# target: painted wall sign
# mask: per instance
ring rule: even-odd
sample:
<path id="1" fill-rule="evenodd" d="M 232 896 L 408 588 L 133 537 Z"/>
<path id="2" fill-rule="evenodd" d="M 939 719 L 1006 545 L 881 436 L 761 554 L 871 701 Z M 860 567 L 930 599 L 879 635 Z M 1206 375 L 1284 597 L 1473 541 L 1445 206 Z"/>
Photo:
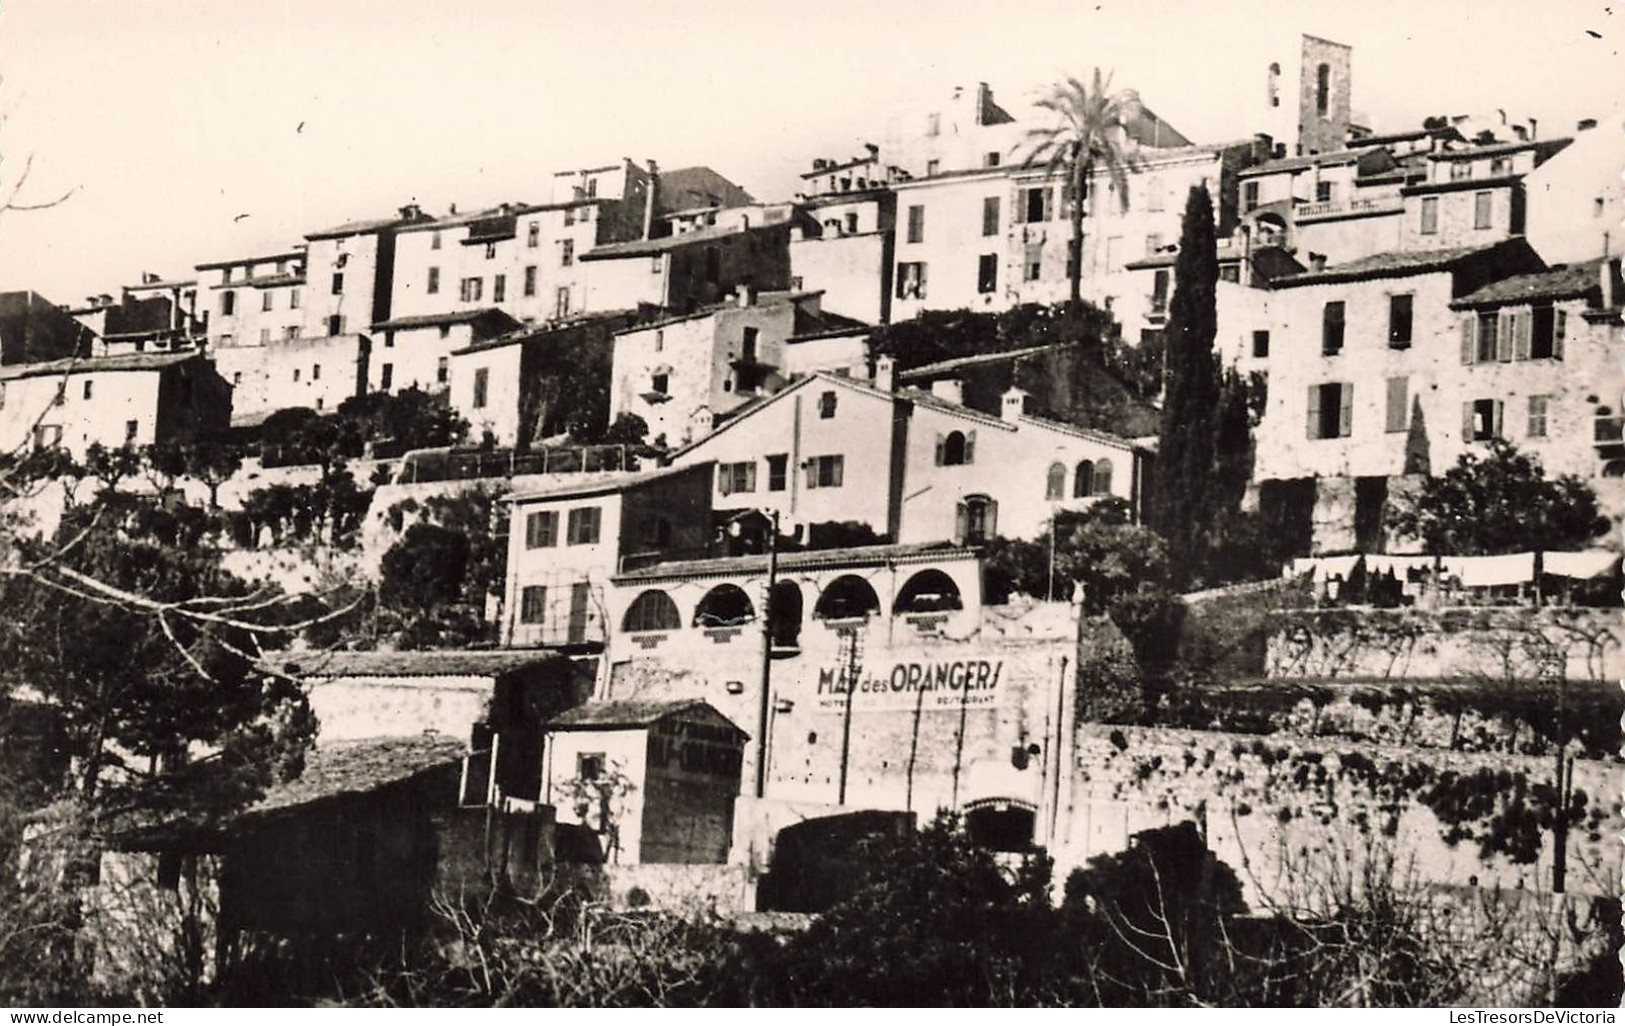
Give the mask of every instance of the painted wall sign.
<path id="1" fill-rule="evenodd" d="M 887 672 L 859 676 L 851 696 L 851 706 L 854 712 L 921 708 L 926 711 L 958 710 L 964 705 L 972 708 L 999 705 L 1004 675 L 1004 660 L 967 659 L 947 661 L 902 661 L 893 663 Z M 844 668 L 819 668 L 815 704 L 820 711 L 842 712 L 847 708 L 848 686 Z"/>
<path id="2" fill-rule="evenodd" d="M 736 781 L 740 778 L 742 758 L 742 742 L 737 731 L 728 726 L 685 720 L 666 719 L 656 723 L 650 731 L 648 741 L 648 763 L 651 771 L 660 770 L 670 774 L 675 771 L 682 775 L 724 778 Z"/>

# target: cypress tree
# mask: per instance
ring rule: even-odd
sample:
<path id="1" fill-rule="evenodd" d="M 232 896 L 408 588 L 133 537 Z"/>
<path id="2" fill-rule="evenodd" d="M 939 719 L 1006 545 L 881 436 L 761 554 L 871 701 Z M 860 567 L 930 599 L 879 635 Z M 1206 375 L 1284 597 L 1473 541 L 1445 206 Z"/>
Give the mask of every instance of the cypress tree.
<path id="1" fill-rule="evenodd" d="M 1222 381 L 1219 362 L 1215 354 L 1217 259 L 1212 201 L 1204 187 L 1192 187 L 1187 201 L 1166 331 L 1166 374 L 1151 523 L 1169 541 L 1170 563 L 1187 582 L 1200 576 L 1210 532 L 1223 504 L 1221 483 L 1217 479 Z"/>

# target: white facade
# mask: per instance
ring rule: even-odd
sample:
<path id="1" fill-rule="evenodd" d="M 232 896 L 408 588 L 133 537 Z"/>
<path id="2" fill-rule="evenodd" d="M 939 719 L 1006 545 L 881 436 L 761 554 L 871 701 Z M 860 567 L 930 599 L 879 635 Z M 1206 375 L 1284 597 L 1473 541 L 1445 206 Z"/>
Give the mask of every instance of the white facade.
<path id="1" fill-rule="evenodd" d="M 1575 262 L 1625 250 L 1625 150 L 1625 111 L 1603 120 L 1597 127 L 1577 133 L 1573 144 L 1530 173 L 1524 182 L 1528 206 L 1528 239 L 1547 262 Z"/>

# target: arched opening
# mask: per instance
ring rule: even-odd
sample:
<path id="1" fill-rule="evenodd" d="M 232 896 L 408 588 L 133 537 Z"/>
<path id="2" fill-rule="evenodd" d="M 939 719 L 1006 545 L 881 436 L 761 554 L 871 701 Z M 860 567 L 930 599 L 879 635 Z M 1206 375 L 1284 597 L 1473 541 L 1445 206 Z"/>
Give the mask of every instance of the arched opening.
<path id="1" fill-rule="evenodd" d="M 995 851 L 1006 852 L 1020 852 L 1032 849 L 1036 822 L 1035 810 L 1025 802 L 1006 799 L 988 799 L 968 804 L 964 818 L 967 835 L 973 844 Z"/>
<path id="2" fill-rule="evenodd" d="M 803 615 L 803 601 L 799 587 L 791 581 L 778 581 L 772 589 L 769 610 L 770 633 L 773 648 L 793 649 L 798 647 L 799 637 Z"/>
<path id="3" fill-rule="evenodd" d="M 1095 461 L 1093 472 L 1093 481 L 1092 494 L 1099 495 L 1107 495 L 1111 494 L 1113 469 L 1111 461 L 1105 458 Z"/>
<path id="4" fill-rule="evenodd" d="M 877 594 L 867 581 L 857 576 L 848 574 L 837 578 L 824 588 L 815 606 L 814 617 L 821 619 L 846 619 L 873 616 L 881 610 Z"/>
<path id="5" fill-rule="evenodd" d="M 1625 477 L 1625 460 L 1612 460 L 1605 463 L 1602 472 L 1602 476 L 1606 478 L 1620 478 Z"/>
<path id="6" fill-rule="evenodd" d="M 1066 473 L 1065 465 L 1055 461 L 1048 469 L 1046 479 L 1046 499 L 1053 500 L 1064 498 Z"/>
<path id="7" fill-rule="evenodd" d="M 986 495 L 972 495 L 966 497 L 957 508 L 957 536 L 963 544 L 975 544 L 987 541 L 997 534 L 997 502 Z"/>
<path id="8" fill-rule="evenodd" d="M 959 588 L 952 578 L 944 572 L 933 568 L 920 571 L 908 579 L 899 593 L 893 607 L 893 615 L 908 613 L 923 613 L 963 609 Z"/>
<path id="9" fill-rule="evenodd" d="M 950 432 L 945 436 L 943 446 L 943 465 L 961 465 L 965 463 L 966 435 L 962 432 L 956 430 Z"/>
<path id="10" fill-rule="evenodd" d="M 657 589 L 641 592 L 628 608 L 623 619 L 622 630 L 628 632 L 677 630 L 681 627 L 681 618 L 675 602 L 664 592 Z"/>
<path id="11" fill-rule="evenodd" d="M 754 620 L 756 616 L 753 604 L 742 589 L 732 584 L 722 584 L 715 587 L 702 598 L 695 611 L 693 622 L 695 626 L 709 628 L 737 626 Z"/>
<path id="12" fill-rule="evenodd" d="M 1074 480 L 1073 497 L 1078 498 L 1090 496 L 1094 491 L 1094 465 L 1092 461 L 1085 459 L 1076 464 Z"/>

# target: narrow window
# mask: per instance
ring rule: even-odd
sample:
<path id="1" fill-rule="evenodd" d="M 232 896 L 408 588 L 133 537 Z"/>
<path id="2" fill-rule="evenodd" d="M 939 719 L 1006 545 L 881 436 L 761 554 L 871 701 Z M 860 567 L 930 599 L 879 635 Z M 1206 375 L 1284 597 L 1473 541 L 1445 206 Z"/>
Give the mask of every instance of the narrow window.
<path id="1" fill-rule="evenodd" d="M 221 300 L 220 304 L 222 317 L 228 317 L 233 316 L 235 312 L 235 292 L 228 290 L 221 293 Z"/>
<path id="2" fill-rule="evenodd" d="M 1528 414 L 1527 433 L 1529 438 L 1548 438 L 1548 417 L 1551 395 L 1530 395 L 1528 399 Z"/>
<path id="3" fill-rule="evenodd" d="M 925 212 L 923 205 L 911 205 L 908 209 L 907 232 L 907 243 L 923 243 Z"/>
<path id="4" fill-rule="evenodd" d="M 437 383 L 443 385 L 447 383 L 449 379 L 449 358 L 445 356 L 437 357 L 437 366 L 436 377 Z"/>
<path id="5" fill-rule="evenodd" d="M 380 386 L 381 390 L 386 391 L 390 390 L 392 386 L 393 376 L 393 365 L 390 363 L 385 363 L 381 365 L 380 374 Z"/>
<path id="6" fill-rule="evenodd" d="M 525 544 L 527 549 L 545 548 L 557 546 L 557 536 L 558 514 L 554 511 L 544 511 L 529 514 L 526 519 L 526 539 Z"/>
<path id="7" fill-rule="evenodd" d="M 787 486 L 788 454 L 774 454 L 767 457 L 768 471 L 768 490 L 774 492 L 786 490 Z"/>
<path id="8" fill-rule="evenodd" d="M 343 293 L 344 285 L 344 275 L 341 273 L 334 273 L 332 277 L 331 290 L 332 294 L 338 295 Z"/>
<path id="9" fill-rule="evenodd" d="M 561 265 L 567 267 L 572 266 L 574 262 L 574 239 L 563 239 L 561 247 Z"/>
<path id="10" fill-rule="evenodd" d="M 537 267 L 534 265 L 525 266 L 524 272 L 523 285 L 523 295 L 526 297 L 535 297 L 537 290 Z"/>
<path id="11" fill-rule="evenodd" d="M 1329 356 L 1338 354 L 1343 347 L 1344 341 L 1345 313 L 1345 303 L 1341 301 L 1332 301 L 1325 304 L 1323 312 L 1323 355 Z"/>
<path id="12" fill-rule="evenodd" d="M 499 274 L 494 276 L 493 281 L 493 288 L 492 301 L 496 303 L 502 303 L 505 299 L 505 275 Z"/>
<path id="13" fill-rule="evenodd" d="M 543 622 L 545 617 L 546 597 L 546 586 L 527 585 L 521 588 L 521 599 L 520 622 L 526 624 L 539 624 Z"/>
<path id="14" fill-rule="evenodd" d="M 985 254 L 978 257 L 978 292 L 982 294 L 988 294 L 996 291 L 997 283 L 998 259 L 996 254 Z"/>
<path id="15" fill-rule="evenodd" d="M 1389 344 L 1391 348 L 1407 348 L 1412 340 L 1413 312 L 1413 296 L 1409 294 L 1390 295 Z"/>
<path id="16" fill-rule="evenodd" d="M 87 400 L 91 399 L 93 394 L 93 381 L 88 379 L 83 382 L 83 398 Z"/>
<path id="17" fill-rule="evenodd" d="M 262 311 L 267 312 L 271 311 L 273 308 L 274 293 L 267 291 L 262 293 Z"/>
<path id="18" fill-rule="evenodd" d="M 994 236 L 998 234 L 1000 229 L 1000 198 L 996 196 L 984 197 L 983 207 L 982 236 Z"/>
<path id="19" fill-rule="evenodd" d="M 1477 335 L 1476 362 L 1483 363 L 1498 361 L 1499 337 L 1499 317 L 1495 311 L 1486 311 L 1479 314 L 1477 320 Z"/>
<path id="20" fill-rule="evenodd" d="M 1420 234 L 1429 235 L 1438 233 L 1438 215 L 1439 197 L 1423 197 L 1421 205 L 1421 215 Z"/>
<path id="21" fill-rule="evenodd" d="M 1248 181 L 1243 185 L 1244 209 L 1246 213 L 1257 209 L 1259 205 L 1259 181 Z"/>
<path id="22" fill-rule="evenodd" d="M 1316 73 L 1316 111 L 1321 116 L 1326 116 L 1329 110 L 1330 88 L 1330 68 L 1328 64 L 1322 63 L 1317 66 Z"/>
<path id="23" fill-rule="evenodd" d="M 819 398 L 819 415 L 821 419 L 832 419 L 835 415 L 837 404 L 837 394 L 833 391 L 824 391 Z"/>
<path id="24" fill-rule="evenodd" d="M 538 222 L 534 221 L 528 223 L 527 234 L 527 248 L 537 248 L 539 245 L 539 231 L 540 227 Z"/>
<path id="25" fill-rule="evenodd" d="M 1406 431 L 1409 411 L 1408 377 L 1404 376 L 1388 377 L 1386 384 L 1385 432 L 1394 433 Z"/>
<path id="26" fill-rule="evenodd" d="M 489 369 L 482 367 L 475 370 L 473 381 L 473 390 L 472 407 L 478 409 L 483 408 L 487 405 Z"/>
<path id="27" fill-rule="evenodd" d="M 1475 192 L 1474 205 L 1474 229 L 1489 229 L 1492 225 L 1492 193 L 1488 191 Z"/>
<path id="28" fill-rule="evenodd" d="M 1270 348 L 1270 331 L 1266 329 L 1253 330 L 1252 337 L 1252 355 L 1257 358 L 1268 358 Z"/>

